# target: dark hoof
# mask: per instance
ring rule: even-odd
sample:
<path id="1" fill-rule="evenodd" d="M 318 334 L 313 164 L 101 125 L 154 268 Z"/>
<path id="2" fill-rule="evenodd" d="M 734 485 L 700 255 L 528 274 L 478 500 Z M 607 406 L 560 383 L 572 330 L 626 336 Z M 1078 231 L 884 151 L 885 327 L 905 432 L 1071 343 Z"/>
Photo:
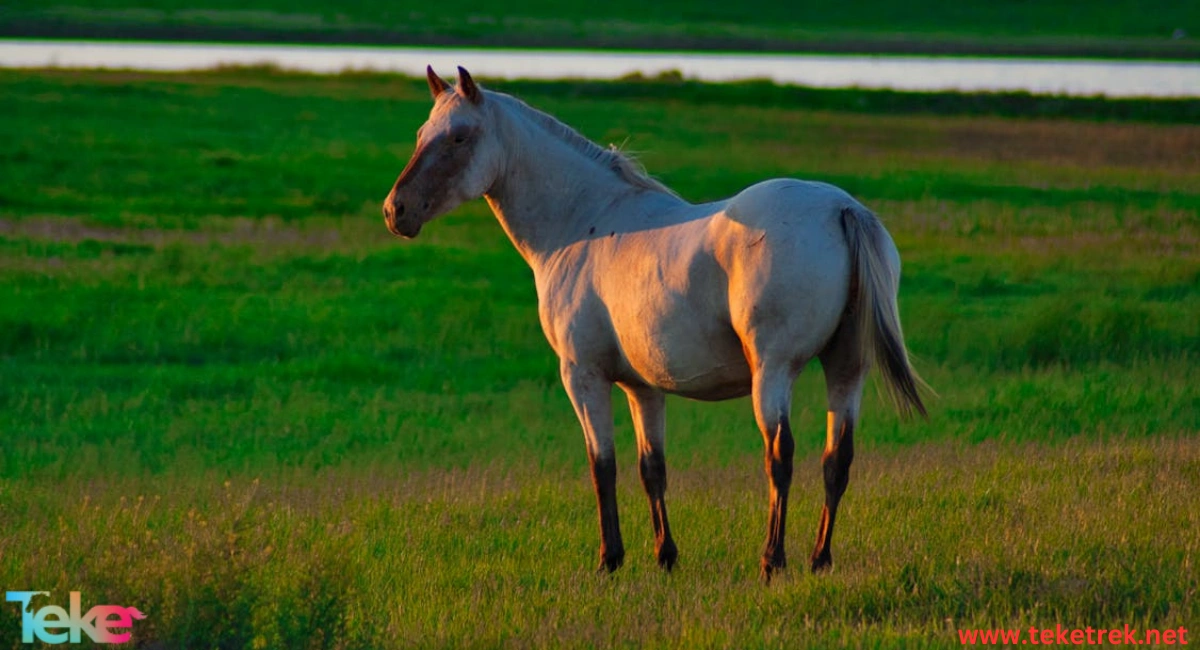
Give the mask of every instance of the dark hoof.
<path id="1" fill-rule="evenodd" d="M 669 572 L 673 569 L 677 561 L 678 555 L 678 551 L 676 546 L 673 541 L 668 540 L 657 550 L 656 555 L 659 566 L 663 569 Z"/>
<path id="2" fill-rule="evenodd" d="M 832 558 L 830 553 L 826 551 L 827 552 L 814 554 L 814 555 L 811 559 L 811 570 L 814 574 L 824 572 L 830 570 L 832 567 Z"/>
<path id="3" fill-rule="evenodd" d="M 601 552 L 601 560 L 596 572 L 601 573 L 613 573 L 623 565 L 624 557 L 624 549 L 611 553 Z"/>
<path id="4" fill-rule="evenodd" d="M 770 583 L 773 577 L 777 575 L 787 567 L 786 557 L 781 553 L 773 557 L 763 557 L 762 561 L 760 577 L 764 583 Z"/>

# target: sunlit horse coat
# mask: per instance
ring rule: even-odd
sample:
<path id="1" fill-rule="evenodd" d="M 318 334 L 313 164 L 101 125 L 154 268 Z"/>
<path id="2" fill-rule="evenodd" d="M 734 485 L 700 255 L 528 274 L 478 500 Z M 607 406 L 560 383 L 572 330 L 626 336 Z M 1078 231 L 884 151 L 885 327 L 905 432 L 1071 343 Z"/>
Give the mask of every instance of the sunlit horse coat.
<path id="1" fill-rule="evenodd" d="M 839 501 L 846 488 L 863 386 L 870 364 L 877 363 L 899 408 L 924 413 L 918 378 L 908 364 L 896 302 L 901 261 L 890 237 L 875 216 L 841 189 L 822 183 L 780 179 L 759 183 L 724 201 L 693 206 L 647 176 L 619 152 L 597 146 L 557 120 L 509 96 L 481 89 L 461 67 L 456 90 L 429 69 L 428 80 L 435 102 L 428 121 L 420 128 L 415 152 L 383 204 L 386 223 L 392 233 L 411 239 L 428 221 L 466 201 L 484 195 L 506 233 L 535 274 L 542 329 L 561 361 L 561 377 L 584 431 L 599 508 L 601 566 L 614 571 L 624 560 L 616 500 L 611 386 L 616 383 L 626 393 L 636 429 L 641 479 L 650 501 L 658 562 L 669 570 L 678 558 L 665 507 L 664 396 L 668 393 L 709 401 L 752 395 L 754 413 L 765 442 L 765 464 L 770 486 L 768 534 L 761 565 L 764 577 L 785 566 L 785 519 L 794 445 L 789 420 L 792 382 L 811 359 L 820 358 L 826 376 L 829 408 L 823 464 L 826 496 L 810 566 L 815 571 L 831 565 L 830 542 Z"/>

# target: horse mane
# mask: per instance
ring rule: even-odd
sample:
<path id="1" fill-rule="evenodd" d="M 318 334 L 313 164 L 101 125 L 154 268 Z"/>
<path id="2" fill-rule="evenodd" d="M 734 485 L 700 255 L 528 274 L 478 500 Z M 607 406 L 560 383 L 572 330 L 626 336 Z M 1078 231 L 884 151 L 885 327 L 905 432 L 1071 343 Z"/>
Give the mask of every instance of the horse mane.
<path id="1" fill-rule="evenodd" d="M 547 132 L 579 153 L 616 173 L 619 178 L 637 188 L 664 193 L 678 197 L 677 193 L 648 174 L 643 166 L 632 156 L 622 151 L 615 145 L 605 148 L 591 141 L 574 129 L 551 115 L 533 107 L 513 96 L 488 90 L 488 98 L 499 100 L 504 105 L 517 111 Z"/>

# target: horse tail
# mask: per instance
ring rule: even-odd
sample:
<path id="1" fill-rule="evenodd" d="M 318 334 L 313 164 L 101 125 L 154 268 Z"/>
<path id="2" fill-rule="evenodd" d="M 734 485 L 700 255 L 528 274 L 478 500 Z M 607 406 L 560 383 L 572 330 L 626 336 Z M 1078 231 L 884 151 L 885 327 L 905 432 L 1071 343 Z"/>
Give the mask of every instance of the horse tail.
<path id="1" fill-rule="evenodd" d="M 900 261 L 891 238 L 875 215 L 861 206 L 843 208 L 841 214 L 842 225 L 851 255 L 851 292 L 847 315 L 857 327 L 860 359 L 872 358 L 881 369 L 888 395 L 899 412 L 907 417 L 915 411 L 923 417 L 928 417 L 920 392 L 929 388 L 911 366 L 905 346 L 897 302 L 900 272 Z"/>

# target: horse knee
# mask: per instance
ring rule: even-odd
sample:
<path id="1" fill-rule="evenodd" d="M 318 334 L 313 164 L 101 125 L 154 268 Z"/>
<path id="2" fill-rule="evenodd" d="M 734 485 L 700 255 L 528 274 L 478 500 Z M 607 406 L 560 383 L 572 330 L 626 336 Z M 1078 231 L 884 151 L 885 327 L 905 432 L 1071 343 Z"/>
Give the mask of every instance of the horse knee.
<path id="1" fill-rule="evenodd" d="M 667 477 L 665 458 L 662 451 L 656 449 L 641 455 L 639 461 L 639 471 L 644 490 L 652 496 L 660 495 L 666 491 L 667 483 Z"/>

